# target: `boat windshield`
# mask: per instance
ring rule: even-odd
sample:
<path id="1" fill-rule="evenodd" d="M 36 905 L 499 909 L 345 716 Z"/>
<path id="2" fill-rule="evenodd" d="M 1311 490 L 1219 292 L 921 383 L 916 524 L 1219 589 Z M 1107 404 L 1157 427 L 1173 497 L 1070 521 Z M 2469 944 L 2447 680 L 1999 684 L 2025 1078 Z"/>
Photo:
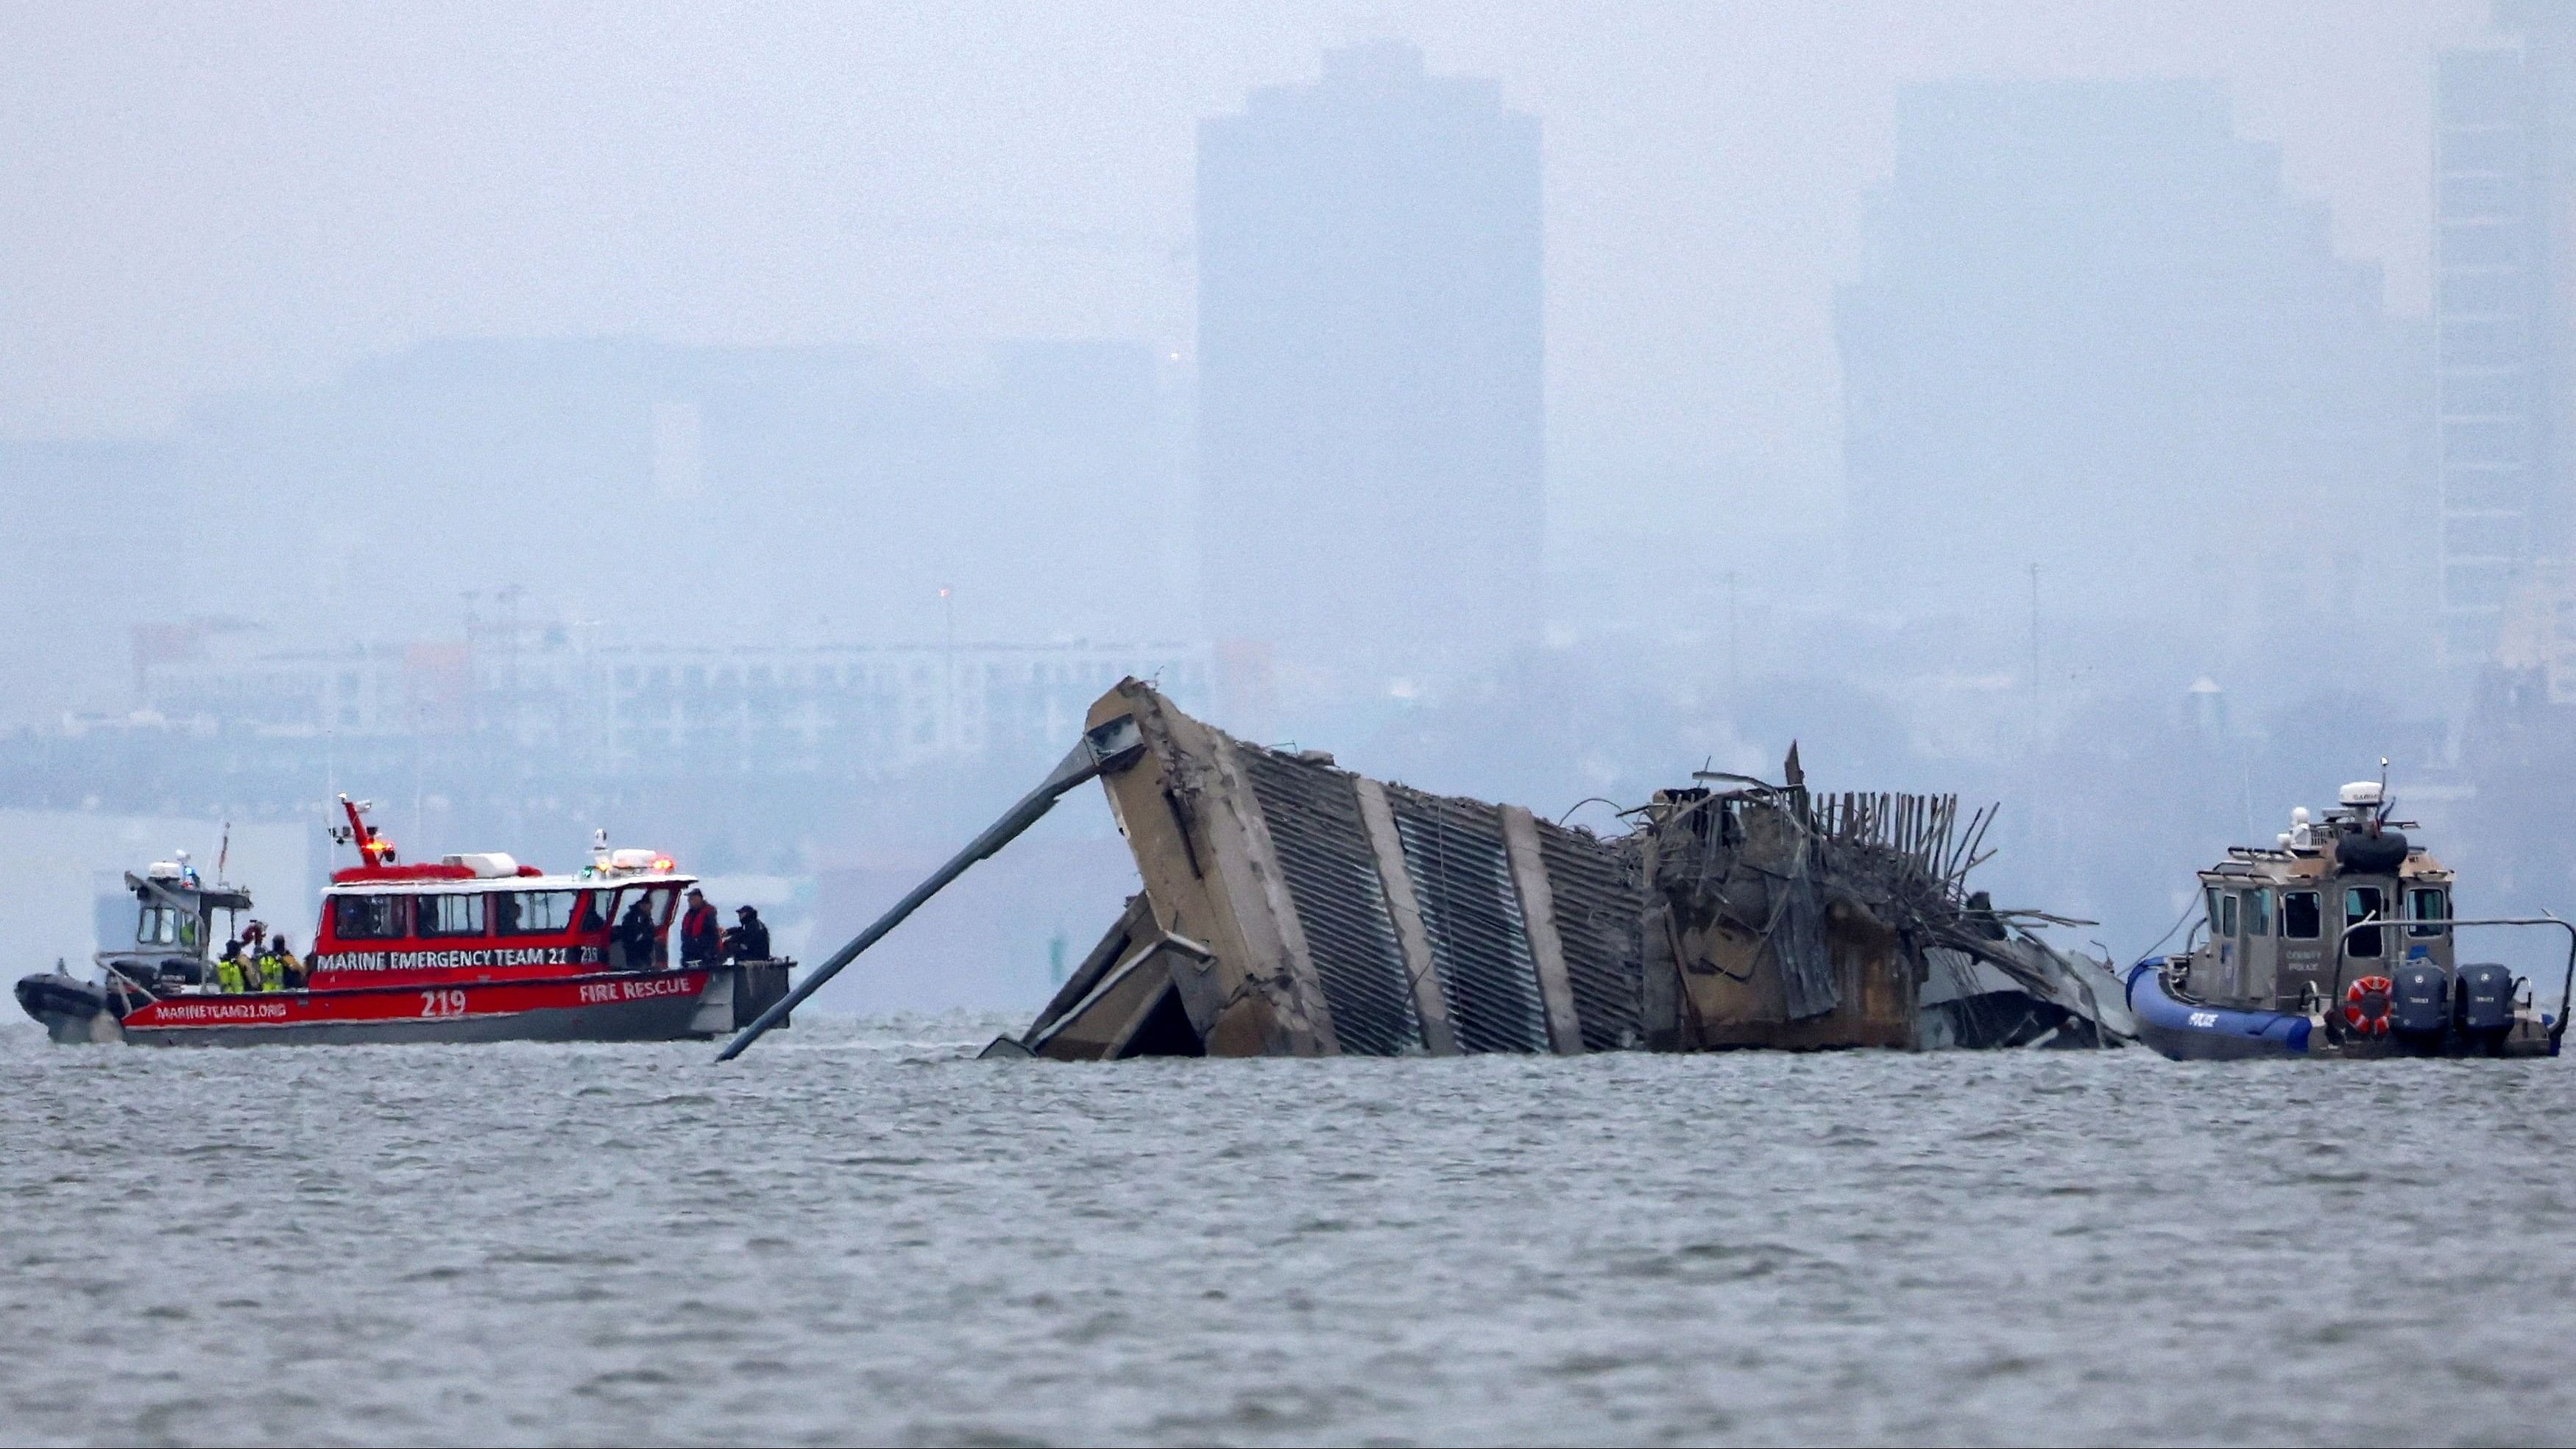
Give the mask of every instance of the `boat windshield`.
<path id="1" fill-rule="evenodd" d="M 2290 891 L 2284 894 L 2281 907 L 2282 934 L 2289 939 L 2312 940 L 2321 935 L 2320 898 L 2318 891 Z"/>
<path id="2" fill-rule="evenodd" d="M 422 896 L 416 904 L 416 930 L 422 936 L 481 936 L 485 927 L 485 897 L 480 894 L 457 893 Z"/>
<path id="3" fill-rule="evenodd" d="M 135 935 L 136 943 L 141 946 L 173 946 L 183 949 L 193 949 L 197 940 L 197 923 L 194 915 L 167 905 L 147 904 L 141 908 Z"/>
<path id="4" fill-rule="evenodd" d="M 574 901 L 579 893 L 568 889 L 497 893 L 491 898 L 496 927 L 503 934 L 554 934 L 574 928 Z M 584 929 L 596 929 L 596 922 L 585 925 Z"/>
<path id="5" fill-rule="evenodd" d="M 2446 933 L 2449 910 L 2446 891 L 2438 887 L 2417 887 L 2409 892 L 2409 915 L 2413 923 L 2408 928 L 2408 935 L 2419 938 L 2438 938 Z"/>
<path id="6" fill-rule="evenodd" d="M 2353 886 L 2345 890 L 2345 918 L 2347 927 L 2385 917 L 2385 904 L 2382 889 L 2374 886 Z M 2348 937 L 2348 955 L 2358 958 L 2376 958 L 2383 954 L 2382 933 L 2377 929 L 2351 931 Z"/>
<path id="7" fill-rule="evenodd" d="M 334 936 L 342 940 L 396 939 L 405 936 L 409 914 L 405 897 L 388 895 L 343 895 L 332 898 Z"/>
<path id="8" fill-rule="evenodd" d="M 667 964 L 668 947 L 662 936 L 670 921 L 680 888 L 676 883 L 657 883 L 649 885 L 631 885 L 600 893 L 602 912 L 612 931 L 610 958 L 613 969 L 644 970 Z"/>

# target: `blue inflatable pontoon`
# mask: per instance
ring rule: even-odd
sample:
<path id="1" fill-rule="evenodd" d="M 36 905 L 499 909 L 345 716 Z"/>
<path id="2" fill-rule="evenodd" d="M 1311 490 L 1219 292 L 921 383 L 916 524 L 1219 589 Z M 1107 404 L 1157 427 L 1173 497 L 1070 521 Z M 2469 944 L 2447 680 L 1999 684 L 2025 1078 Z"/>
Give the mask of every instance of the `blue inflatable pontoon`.
<path id="1" fill-rule="evenodd" d="M 2315 1023 L 2305 1015 L 2284 1012 L 2214 1008 L 2178 1000 L 2164 989 L 2164 957 L 2151 957 L 2132 966 L 2127 982 L 2128 1002 L 2142 1041 L 2165 1056 L 2180 1059 L 2231 1059 L 2307 1055 Z"/>

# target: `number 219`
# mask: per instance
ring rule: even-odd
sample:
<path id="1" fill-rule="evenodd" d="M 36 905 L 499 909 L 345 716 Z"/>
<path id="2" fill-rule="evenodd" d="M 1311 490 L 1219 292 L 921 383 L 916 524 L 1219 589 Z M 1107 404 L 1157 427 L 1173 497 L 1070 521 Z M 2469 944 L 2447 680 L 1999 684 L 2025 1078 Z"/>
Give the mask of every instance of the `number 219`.
<path id="1" fill-rule="evenodd" d="M 466 1013 L 466 993 L 460 989 L 426 990 L 420 993 L 423 999 L 421 1016 L 425 1018 L 460 1016 Z"/>

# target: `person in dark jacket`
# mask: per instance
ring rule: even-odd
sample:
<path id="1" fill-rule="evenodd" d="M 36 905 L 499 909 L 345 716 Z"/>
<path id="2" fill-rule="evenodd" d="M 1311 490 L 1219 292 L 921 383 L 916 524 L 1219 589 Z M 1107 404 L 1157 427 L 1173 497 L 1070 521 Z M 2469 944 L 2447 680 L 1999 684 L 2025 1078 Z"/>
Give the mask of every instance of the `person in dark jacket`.
<path id="1" fill-rule="evenodd" d="M 639 897 L 630 907 L 620 921 L 616 931 L 617 940 L 625 955 L 624 970 L 650 970 L 654 964 L 657 929 L 644 899 Z"/>
<path id="2" fill-rule="evenodd" d="M 722 948 L 721 933 L 715 912 L 700 889 L 693 887 L 686 893 L 687 907 L 682 919 L 680 937 L 682 963 L 684 967 L 700 967 L 714 964 L 719 958 Z"/>
<path id="3" fill-rule="evenodd" d="M 738 925 L 726 932 L 727 954 L 733 959 L 741 961 L 763 961 L 771 959 L 771 945 L 768 929 L 753 907 L 747 904 L 737 908 Z"/>

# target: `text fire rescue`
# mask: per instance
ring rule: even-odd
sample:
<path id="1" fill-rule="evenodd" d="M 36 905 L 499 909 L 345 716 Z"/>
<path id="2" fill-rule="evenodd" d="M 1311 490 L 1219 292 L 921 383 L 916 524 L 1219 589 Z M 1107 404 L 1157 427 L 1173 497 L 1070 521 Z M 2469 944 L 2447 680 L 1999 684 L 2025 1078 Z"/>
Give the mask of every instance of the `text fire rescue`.
<path id="1" fill-rule="evenodd" d="M 583 984 L 580 988 L 580 999 L 585 1004 L 666 996 L 695 994 L 704 981 L 704 973 L 690 973 L 682 976 Z"/>

